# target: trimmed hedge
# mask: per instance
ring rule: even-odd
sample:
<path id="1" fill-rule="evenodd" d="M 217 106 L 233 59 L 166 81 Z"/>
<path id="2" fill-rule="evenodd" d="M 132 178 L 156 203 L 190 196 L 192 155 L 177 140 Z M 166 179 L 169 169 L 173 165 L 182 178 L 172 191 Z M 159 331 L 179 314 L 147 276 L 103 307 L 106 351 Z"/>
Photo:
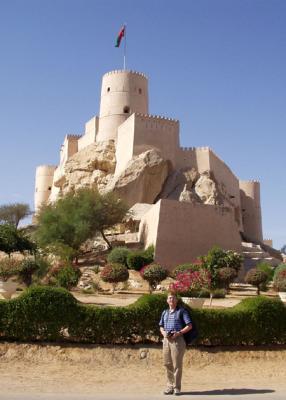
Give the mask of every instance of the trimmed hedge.
<path id="1" fill-rule="evenodd" d="M 132 305 L 125 307 L 102 307 L 81 304 L 67 291 L 59 288 L 39 287 L 31 287 L 16 299 L 0 301 L 0 337 L 6 340 L 33 341 L 63 341 L 104 344 L 119 344 L 157 342 L 161 340 L 158 324 L 161 313 L 166 307 L 166 295 L 143 295 Z M 196 309 L 190 310 L 198 328 L 199 336 L 196 343 L 206 345 L 253 345 L 286 344 L 286 308 L 279 299 L 269 299 L 262 296 L 244 300 L 236 306 L 228 309 Z"/>

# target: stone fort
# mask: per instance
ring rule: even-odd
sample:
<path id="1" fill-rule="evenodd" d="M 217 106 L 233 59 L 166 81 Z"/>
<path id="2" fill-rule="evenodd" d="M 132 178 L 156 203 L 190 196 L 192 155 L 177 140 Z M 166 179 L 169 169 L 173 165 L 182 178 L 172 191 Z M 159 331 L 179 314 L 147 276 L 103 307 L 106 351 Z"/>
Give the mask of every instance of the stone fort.
<path id="1" fill-rule="evenodd" d="M 260 196 L 260 182 L 251 180 L 247 181 L 238 179 L 228 166 L 209 147 L 180 147 L 179 121 L 161 116 L 149 115 L 148 86 L 148 78 L 142 73 L 126 70 L 115 70 L 105 74 L 102 80 L 99 116 L 95 116 L 85 124 L 85 132 L 80 135 L 66 135 L 60 151 L 59 166 L 42 165 L 36 168 L 35 199 L 35 212 L 37 213 L 43 204 L 54 201 L 69 191 L 84 187 L 95 187 L 101 192 L 113 190 L 130 205 L 129 234 L 146 247 L 153 243 L 155 247 L 155 261 L 170 269 L 179 264 L 189 262 L 206 253 L 214 245 L 244 253 L 249 258 L 248 267 L 261 258 L 269 260 L 274 264 L 279 262 L 268 253 L 272 248 L 263 244 Z M 128 242 L 128 235 L 125 231 L 125 241 Z"/>

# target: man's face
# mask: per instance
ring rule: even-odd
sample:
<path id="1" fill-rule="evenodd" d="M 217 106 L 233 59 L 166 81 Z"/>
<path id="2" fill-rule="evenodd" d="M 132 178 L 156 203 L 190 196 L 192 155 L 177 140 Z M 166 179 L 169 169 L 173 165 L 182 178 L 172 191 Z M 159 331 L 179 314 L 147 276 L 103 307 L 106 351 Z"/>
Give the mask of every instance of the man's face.
<path id="1" fill-rule="evenodd" d="M 178 301 L 176 297 L 177 296 L 172 295 L 168 295 L 167 300 L 168 305 L 175 308 L 177 305 L 177 301 Z"/>

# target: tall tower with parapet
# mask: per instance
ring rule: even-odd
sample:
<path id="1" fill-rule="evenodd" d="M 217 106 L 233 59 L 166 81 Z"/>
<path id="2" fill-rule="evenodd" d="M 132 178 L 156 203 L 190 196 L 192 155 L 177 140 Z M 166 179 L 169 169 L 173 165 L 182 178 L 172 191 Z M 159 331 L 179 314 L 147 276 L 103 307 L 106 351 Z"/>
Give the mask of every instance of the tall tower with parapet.
<path id="1" fill-rule="evenodd" d="M 103 77 L 102 82 L 98 132 L 96 138 L 96 142 L 104 141 L 112 139 L 117 140 L 117 129 L 122 123 L 134 113 L 148 114 L 148 78 L 143 74 L 138 72 L 125 70 L 117 70 L 106 73 Z"/>
<path id="2" fill-rule="evenodd" d="M 46 165 L 42 165 L 37 167 L 36 171 L 35 188 L 34 202 L 36 215 L 39 211 L 40 207 L 48 202 L 51 192 L 53 184 L 53 180 L 55 169 L 56 171 L 56 166 Z"/>

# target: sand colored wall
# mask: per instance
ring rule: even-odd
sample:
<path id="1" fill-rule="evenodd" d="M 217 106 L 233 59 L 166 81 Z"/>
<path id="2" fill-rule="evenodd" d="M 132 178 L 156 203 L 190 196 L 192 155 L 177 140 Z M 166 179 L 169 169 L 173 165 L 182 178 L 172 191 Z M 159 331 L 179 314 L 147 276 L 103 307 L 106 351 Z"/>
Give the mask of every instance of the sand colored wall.
<path id="1" fill-rule="evenodd" d="M 56 168 L 56 166 L 44 165 L 36 167 L 35 190 L 34 200 L 35 208 L 35 213 L 39 212 L 40 207 L 47 202 L 51 193 L 53 181 L 54 172 Z"/>
<path id="2" fill-rule="evenodd" d="M 248 238 L 256 240 L 263 241 L 262 226 L 261 210 L 260 201 L 260 183 L 257 181 L 239 181 L 241 200 L 243 230 L 245 234 Z"/>
<path id="3" fill-rule="evenodd" d="M 67 160 L 74 154 L 78 151 L 78 140 L 82 137 L 79 135 L 66 135 L 62 146 L 60 152 L 60 165 L 64 165 Z"/>
<path id="4" fill-rule="evenodd" d="M 164 159 L 171 161 L 173 166 L 175 165 L 178 146 L 179 146 L 179 121 L 157 116 L 138 114 L 134 114 L 120 126 L 118 130 L 118 136 L 116 154 L 117 163 L 116 168 L 116 174 L 122 172 L 131 158 L 144 152 L 147 150 L 155 148 L 160 151 Z"/>
<path id="5" fill-rule="evenodd" d="M 209 154 L 210 150 L 209 147 L 181 147 L 176 149 L 176 161 L 175 165 L 177 169 L 185 168 L 190 167 L 190 168 L 194 167 L 201 173 L 205 171 L 210 170 L 210 159 Z"/>
<path id="6" fill-rule="evenodd" d="M 210 149 L 209 154 L 210 170 L 213 174 L 215 178 L 221 189 L 230 202 L 234 205 L 235 209 L 235 217 L 241 231 L 243 228 L 242 222 L 241 205 L 241 200 L 239 182 L 238 178 L 236 177 L 228 166 Z"/>
<path id="7" fill-rule="evenodd" d="M 85 132 L 83 136 L 78 139 L 78 151 L 79 151 L 96 141 L 96 135 L 98 130 L 99 118 L 96 116 L 91 119 L 85 124 Z"/>
<path id="8" fill-rule="evenodd" d="M 147 150 L 153 148 L 159 149 L 164 159 L 171 161 L 173 166 L 175 166 L 177 148 L 179 147 L 179 121 L 177 120 L 161 117 L 162 116 L 145 115 L 135 114 L 135 127 L 133 155 L 138 155 Z"/>
<path id="9" fill-rule="evenodd" d="M 139 241 L 144 244 L 145 248 L 150 247 L 148 246 L 152 245 L 156 246 L 157 237 L 159 221 L 161 203 L 160 201 L 153 205 L 152 205 L 148 212 L 142 217 L 139 227 L 139 234 L 138 232 Z"/>
<path id="10" fill-rule="evenodd" d="M 128 161 L 132 159 L 133 155 L 134 134 L 135 122 L 135 114 L 132 114 L 118 129 L 118 133 L 116 151 L 116 164 L 115 175 L 119 175 L 126 167 L 128 163 Z"/>
<path id="11" fill-rule="evenodd" d="M 156 246 L 155 261 L 171 270 L 177 265 L 195 260 L 198 256 L 206 254 L 213 245 L 218 245 L 225 249 L 230 249 L 241 252 L 241 240 L 236 222 L 235 222 L 233 209 L 224 207 L 180 202 L 169 200 L 162 200 L 143 217 L 140 226 L 140 238 L 144 239 L 145 246 L 153 242 Z M 157 226 L 157 233 L 154 233 Z"/>
<path id="12" fill-rule="evenodd" d="M 104 75 L 102 81 L 99 120 L 99 128 L 96 140 L 97 142 L 112 139 L 117 140 L 117 128 L 133 113 L 139 113 L 148 114 L 148 82 L 147 78 L 144 74 L 132 71 L 122 70 L 110 72 Z M 128 108 L 126 112 L 125 108 Z"/>

